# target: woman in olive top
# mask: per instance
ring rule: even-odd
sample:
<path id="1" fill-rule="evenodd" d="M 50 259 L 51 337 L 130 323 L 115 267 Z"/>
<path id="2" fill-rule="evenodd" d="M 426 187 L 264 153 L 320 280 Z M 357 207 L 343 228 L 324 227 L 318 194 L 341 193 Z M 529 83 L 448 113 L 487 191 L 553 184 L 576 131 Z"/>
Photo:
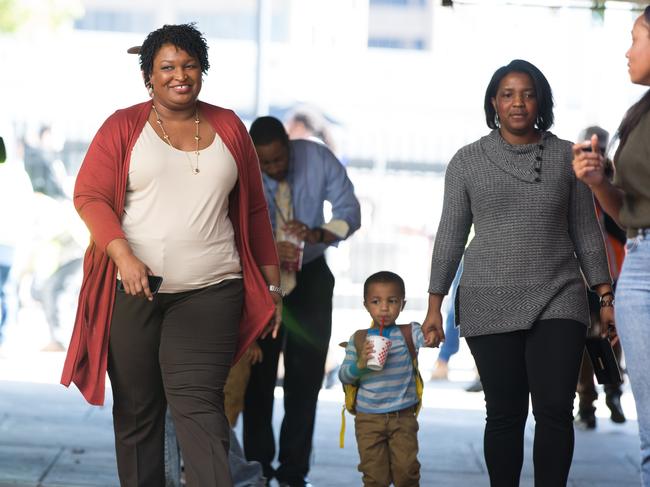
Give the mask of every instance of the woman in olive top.
<path id="1" fill-rule="evenodd" d="M 618 128 L 619 146 L 614 157 L 616 171 L 613 184 L 604 176 L 603 157 L 596 149 L 598 142 L 596 135 L 589 141 L 575 145 L 573 165 L 576 176 L 588 185 L 606 212 L 615 218 L 619 224 L 627 229 L 626 256 L 616 289 L 616 321 L 625 352 L 627 368 L 636 404 L 641 445 L 641 471 L 643 486 L 650 487 L 650 375 L 647 371 L 650 367 L 650 268 L 650 89 L 640 100 L 629 109 Z M 636 20 L 632 32 L 632 45 L 626 54 L 630 79 L 635 84 L 650 86 L 650 5 Z"/>

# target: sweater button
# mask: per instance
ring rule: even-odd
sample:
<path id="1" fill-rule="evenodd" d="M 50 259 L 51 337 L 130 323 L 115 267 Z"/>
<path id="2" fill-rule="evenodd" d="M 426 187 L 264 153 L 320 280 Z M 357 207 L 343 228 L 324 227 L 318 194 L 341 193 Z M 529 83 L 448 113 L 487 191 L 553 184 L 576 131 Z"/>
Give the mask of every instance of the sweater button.
<path id="1" fill-rule="evenodd" d="M 535 178 L 535 182 L 540 182 L 541 180 L 541 179 L 539 176 Z"/>

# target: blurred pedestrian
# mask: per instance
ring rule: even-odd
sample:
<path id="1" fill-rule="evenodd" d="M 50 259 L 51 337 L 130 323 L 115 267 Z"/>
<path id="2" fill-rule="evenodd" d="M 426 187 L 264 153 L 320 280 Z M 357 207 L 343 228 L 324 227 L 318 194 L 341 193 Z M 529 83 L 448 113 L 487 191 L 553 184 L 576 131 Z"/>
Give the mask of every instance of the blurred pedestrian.
<path id="1" fill-rule="evenodd" d="M 250 126 L 250 133 L 259 157 L 265 192 L 281 265 L 281 283 L 285 293 L 282 326 L 278 339 L 267 338 L 259 341 L 263 354 L 263 362 L 253 365 L 245 401 L 244 416 L 244 448 L 248 458 L 260 462 L 268 479 L 276 477 L 281 484 L 293 487 L 307 485 L 317 400 L 323 377 L 331 332 L 334 279 L 325 259 L 325 249 L 352 235 L 360 226 L 360 206 L 344 167 L 324 144 L 306 140 L 290 140 L 281 121 L 273 117 L 260 117 Z M 279 440 L 279 467 L 274 470 L 275 444 L 272 423 L 274 394 L 280 350 L 284 357 L 284 417 Z M 324 200 L 332 204 L 332 219 L 326 223 L 323 212 Z"/>
<path id="2" fill-rule="evenodd" d="M 16 310 L 11 309 L 9 295 L 16 295 L 17 286 L 11 284 L 12 269 L 17 261 L 17 255 L 21 247 L 26 246 L 31 224 L 30 216 L 31 200 L 33 192 L 30 180 L 23 166 L 23 161 L 17 153 L 17 147 L 13 140 L 13 134 L 4 129 L 0 135 L 6 156 L 6 161 L 0 161 L 0 209 L 2 216 L 0 227 L 0 348 L 4 340 L 4 331 L 10 315 L 15 315 Z M 9 290 L 10 285 L 14 290 Z"/>
<path id="3" fill-rule="evenodd" d="M 448 364 L 451 357 L 459 351 L 460 343 L 460 337 L 458 329 L 456 326 L 455 315 L 455 307 L 457 287 L 462 273 L 462 261 L 455 276 L 450 288 L 449 295 L 448 310 L 445 321 L 445 339 L 440 348 L 438 356 L 434 365 L 434 369 L 431 375 L 431 380 L 436 381 L 448 380 L 448 376 L 449 368 Z"/>
<path id="4" fill-rule="evenodd" d="M 648 371 L 650 367 L 650 329 L 648 325 L 650 308 L 650 89 L 641 99 L 629 108 L 619 126 L 616 135 L 620 142 L 614 156 L 615 172 L 613 182 L 608 181 L 605 171 L 605 159 L 598 149 L 599 139 L 595 133 L 589 141 L 581 142 L 573 147 L 573 167 L 578 178 L 590 187 L 604 211 L 627 230 L 626 254 L 616 288 L 616 319 L 620 328 L 622 345 L 625 353 L 627 372 L 636 404 L 641 448 L 641 474 L 643 486 L 650 487 L 650 375 Z M 650 87 L 650 4 L 635 21 L 632 30 L 632 44 L 626 54 L 631 83 Z"/>
<path id="5" fill-rule="evenodd" d="M 322 143 L 328 146 L 332 152 L 336 152 L 336 148 L 331 133 L 327 119 L 320 110 L 308 105 L 300 105 L 291 111 L 289 116 L 285 123 L 285 127 L 290 140 L 299 139 L 304 139 Z"/>
<path id="6" fill-rule="evenodd" d="M 62 384 L 74 382 L 92 405 L 104 403 L 105 373 L 108 369 L 113 393 L 113 416 L 118 472 L 122 486 L 165 486 L 164 427 L 167 405 L 171 411 L 183 457 L 188 486 L 231 486 L 232 482 L 228 461 L 230 430 L 224 411 L 223 388 L 231 365 L 259 335 L 278 328 L 282 311 L 278 262 L 255 150 L 244 126 L 234 112 L 198 100 L 204 75 L 209 69 L 206 40 L 193 24 L 166 25 L 148 34 L 139 51 L 140 66 L 151 100 L 113 113 L 99 129 L 88 150 L 77 177 L 74 202 L 92 237 L 84 262 L 84 274 L 75 326 L 63 372 Z"/>
<path id="7" fill-rule="evenodd" d="M 484 443 L 484 454 L 492 486 L 518 486 L 524 457 L 524 434 L 530 397 L 536 425 L 533 452 L 535 485 L 566 486 L 574 447 L 573 403 L 589 318 L 583 273 L 590 287 L 601 297 L 601 321 L 614 329 L 611 284 L 604 246 L 588 187 L 576 180 L 570 166 L 571 144 L 548 132 L 554 121 L 552 90 L 546 78 L 538 68 L 525 60 L 515 60 L 495 71 L 487 87 L 484 102 L 485 118 L 491 133 L 457 151 L 446 170 L 443 208 L 432 257 L 428 312 L 423 325 L 428 344 L 437 346 L 444 337 L 440 306 L 463 257 L 463 272 L 458 289 L 458 312 L 456 319 L 475 359 L 485 395 L 487 413 Z M 475 236 L 465 250 L 470 225 L 474 224 Z"/>
<path id="8" fill-rule="evenodd" d="M 582 429 L 594 429 L 596 425 L 596 408 L 594 404 L 598 397 L 594 377 L 594 369 L 586 350 L 583 355 L 577 390 L 579 397 L 578 411 L 575 418 L 575 425 Z M 596 212 L 603 233 L 610 271 L 615 289 L 625 253 L 624 247 L 626 239 L 625 231 L 605 212 L 596 199 Z M 626 421 L 620 399 L 622 395 L 622 384 L 604 384 L 605 404 L 609 408 L 611 420 L 618 424 Z M 600 315 L 600 303 L 597 295 L 590 291 L 588 295 L 591 325 L 587 336 L 594 337 L 599 336 L 601 330 Z M 587 127 L 579 136 L 578 140 L 589 140 L 595 133 L 598 138 L 598 151 L 605 156 L 610 134 L 599 126 Z M 622 350 L 620 340 L 614 344 L 613 350 L 622 370 Z M 610 159 L 606 159 L 605 173 L 610 180 L 613 176 L 613 167 Z"/>

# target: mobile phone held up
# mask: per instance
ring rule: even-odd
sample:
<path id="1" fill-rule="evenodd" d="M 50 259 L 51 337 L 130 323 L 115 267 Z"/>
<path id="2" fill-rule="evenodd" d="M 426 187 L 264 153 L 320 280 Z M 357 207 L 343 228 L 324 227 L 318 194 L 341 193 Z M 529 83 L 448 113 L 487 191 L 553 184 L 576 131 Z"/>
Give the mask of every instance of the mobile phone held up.
<path id="1" fill-rule="evenodd" d="M 150 275 L 148 277 L 148 283 L 151 293 L 155 295 L 159 290 L 164 279 L 160 276 Z M 117 287 L 118 292 L 124 292 L 124 287 L 122 281 L 118 279 Z"/>

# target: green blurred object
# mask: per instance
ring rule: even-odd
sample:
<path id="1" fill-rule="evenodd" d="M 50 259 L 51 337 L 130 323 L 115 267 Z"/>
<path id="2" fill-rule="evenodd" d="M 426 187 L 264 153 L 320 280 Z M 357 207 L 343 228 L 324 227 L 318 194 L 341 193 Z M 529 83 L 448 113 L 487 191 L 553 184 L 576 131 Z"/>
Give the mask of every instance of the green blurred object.
<path id="1" fill-rule="evenodd" d="M 3 139 L 4 138 L 0 137 L 0 163 L 4 163 L 6 159 L 6 151 Z"/>

